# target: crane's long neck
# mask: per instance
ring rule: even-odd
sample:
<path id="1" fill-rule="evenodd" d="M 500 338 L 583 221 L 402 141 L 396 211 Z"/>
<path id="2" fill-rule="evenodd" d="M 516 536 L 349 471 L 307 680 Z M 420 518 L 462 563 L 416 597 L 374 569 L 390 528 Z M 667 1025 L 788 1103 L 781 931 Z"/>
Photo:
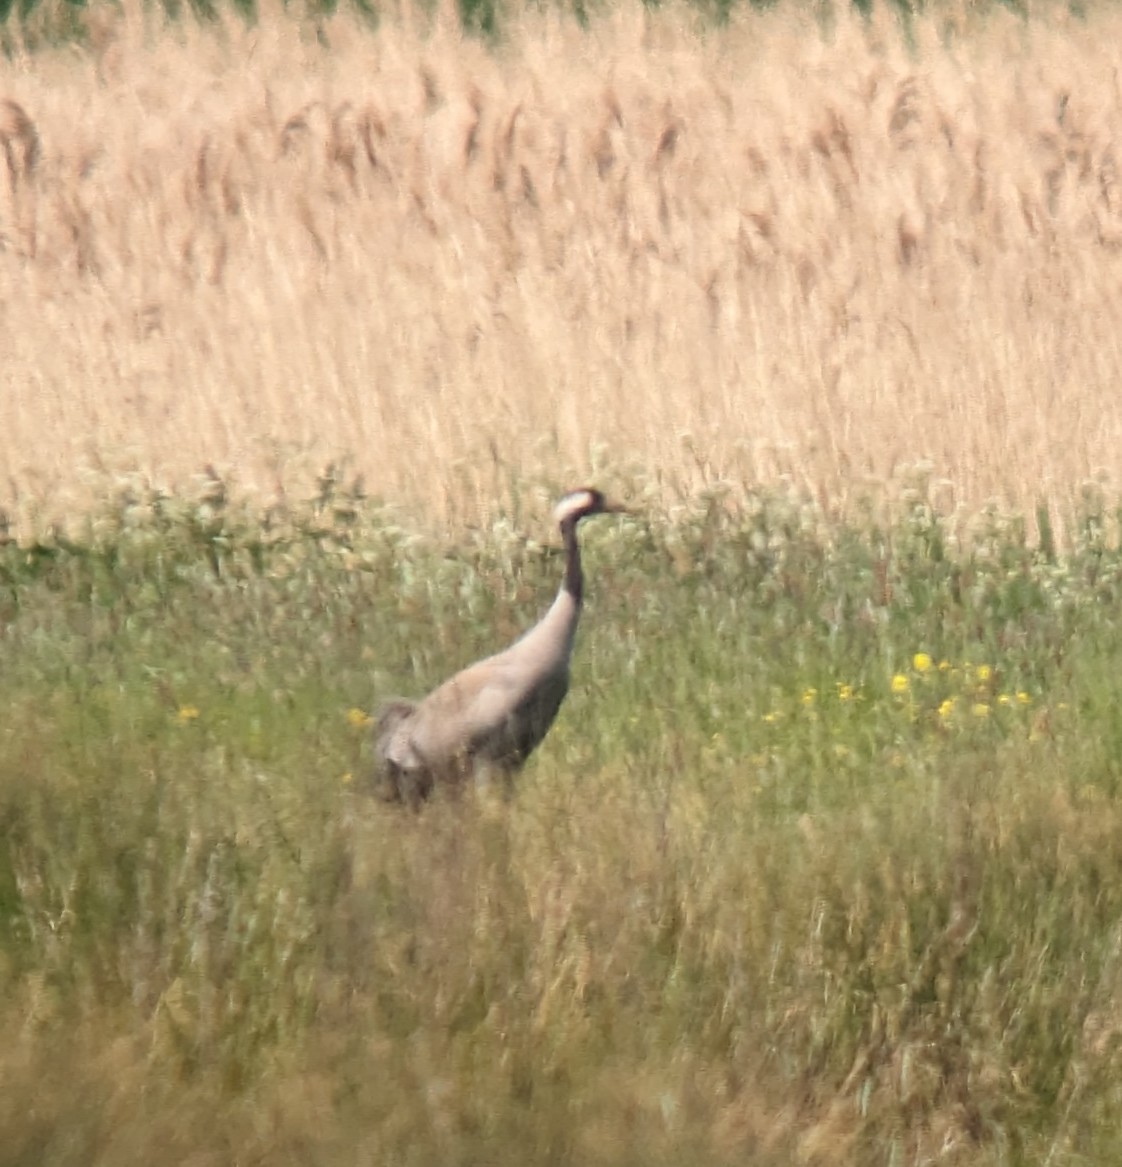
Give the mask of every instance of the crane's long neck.
<path id="1" fill-rule="evenodd" d="M 566 557 L 565 570 L 561 586 L 553 603 L 543 618 L 514 645 L 511 650 L 543 666 L 553 665 L 566 670 L 573 647 L 583 599 L 583 578 L 579 546 L 576 534 L 576 518 L 564 520 L 560 525 Z"/>
<path id="2" fill-rule="evenodd" d="M 578 610 L 583 602 L 583 576 L 580 549 L 576 531 L 577 523 L 576 517 L 561 522 L 561 531 L 566 558 L 562 592 L 567 593 Z"/>
<path id="3" fill-rule="evenodd" d="M 583 579 L 575 518 L 561 522 L 561 531 L 566 555 L 565 570 L 561 586 L 551 607 L 539 623 L 529 630 L 514 647 L 520 652 L 540 662 L 553 662 L 566 670 L 573 646 L 583 598 Z"/>

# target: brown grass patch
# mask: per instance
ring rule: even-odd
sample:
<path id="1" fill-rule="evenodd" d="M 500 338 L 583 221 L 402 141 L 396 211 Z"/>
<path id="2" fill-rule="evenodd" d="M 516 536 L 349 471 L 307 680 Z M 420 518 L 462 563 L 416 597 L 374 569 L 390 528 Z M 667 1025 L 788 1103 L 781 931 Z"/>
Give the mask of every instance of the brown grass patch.
<path id="1" fill-rule="evenodd" d="M 372 31 L 345 15 L 312 27 L 266 11 L 257 27 L 163 28 L 135 9 L 120 19 L 94 7 L 90 49 L 41 52 L 0 62 L 0 313 L 5 391 L 0 406 L 0 504 L 26 514 L 83 509 L 104 487 L 102 472 L 136 471 L 175 487 L 210 463 L 251 491 L 290 489 L 331 458 L 347 457 L 371 490 L 450 524 L 472 520 L 525 481 L 644 478 L 664 499 L 718 480 L 773 482 L 785 477 L 842 510 L 921 460 L 930 463 L 940 510 L 975 509 L 989 500 L 1027 511 L 1042 497 L 1066 501 L 1090 478 L 1114 495 L 1122 436 L 1122 178 L 1122 17 L 1108 9 L 1082 23 L 1041 14 L 1026 23 L 1001 14 L 949 35 L 946 13 L 918 21 L 913 51 L 890 20 L 840 15 L 828 37 L 793 11 L 740 17 L 727 31 L 700 33 L 686 15 L 625 7 L 586 33 L 555 17 L 525 16 L 498 52 L 408 15 Z"/>

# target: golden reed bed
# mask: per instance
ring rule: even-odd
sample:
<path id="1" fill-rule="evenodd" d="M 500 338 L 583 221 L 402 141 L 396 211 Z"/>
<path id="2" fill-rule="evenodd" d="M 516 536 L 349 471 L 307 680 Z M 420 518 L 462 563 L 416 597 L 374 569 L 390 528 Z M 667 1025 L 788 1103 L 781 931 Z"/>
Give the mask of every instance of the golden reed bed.
<path id="1" fill-rule="evenodd" d="M 938 507 L 967 514 L 990 501 L 1028 512 L 1044 496 L 1064 506 L 1092 479 L 1114 498 L 1122 472 L 1122 15 L 1108 9 L 1079 22 L 1042 11 L 1029 18 L 940 14 L 918 21 L 912 48 L 886 14 L 867 25 L 843 11 L 827 34 L 793 9 L 742 17 L 721 31 L 628 4 L 590 29 L 538 15 L 507 23 L 508 41 L 495 51 L 406 11 L 374 32 L 347 15 L 316 24 L 266 10 L 258 26 L 163 27 L 136 9 L 118 17 L 94 4 L 89 47 L 18 53 L 0 65 L 0 505 L 20 516 L 73 513 L 107 490 L 107 474 L 136 472 L 168 487 L 187 485 L 208 463 L 247 491 L 297 490 L 330 459 L 345 455 L 371 491 L 454 527 L 507 500 L 512 483 L 641 482 L 666 501 L 714 481 L 791 482 L 841 510 L 929 462 Z"/>

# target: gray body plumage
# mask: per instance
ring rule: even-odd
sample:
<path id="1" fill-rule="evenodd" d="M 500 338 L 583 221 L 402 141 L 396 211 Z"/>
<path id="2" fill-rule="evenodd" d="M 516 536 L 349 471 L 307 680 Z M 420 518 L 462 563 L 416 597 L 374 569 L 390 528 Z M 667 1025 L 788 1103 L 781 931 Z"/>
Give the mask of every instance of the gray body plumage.
<path id="1" fill-rule="evenodd" d="M 419 702 L 395 698 L 381 707 L 375 729 L 375 746 L 383 797 L 416 805 L 440 785 L 456 786 L 468 778 L 495 775 L 508 782 L 546 735 L 569 689 L 571 657 L 582 603 L 583 580 L 575 528 L 581 517 L 624 509 L 607 503 L 597 490 L 581 490 L 566 496 L 555 511 L 565 544 L 566 570 L 559 593 L 545 616 L 510 647 L 459 672 Z"/>

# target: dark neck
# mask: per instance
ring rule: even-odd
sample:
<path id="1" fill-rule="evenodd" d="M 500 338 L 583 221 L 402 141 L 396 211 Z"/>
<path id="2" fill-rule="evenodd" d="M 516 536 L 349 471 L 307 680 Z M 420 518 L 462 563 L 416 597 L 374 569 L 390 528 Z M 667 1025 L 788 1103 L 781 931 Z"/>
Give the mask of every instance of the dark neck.
<path id="1" fill-rule="evenodd" d="M 561 530 L 566 557 L 565 572 L 562 588 L 569 593 L 579 606 L 583 601 L 583 577 L 579 545 L 576 532 L 577 519 L 573 518 L 561 522 Z"/>

